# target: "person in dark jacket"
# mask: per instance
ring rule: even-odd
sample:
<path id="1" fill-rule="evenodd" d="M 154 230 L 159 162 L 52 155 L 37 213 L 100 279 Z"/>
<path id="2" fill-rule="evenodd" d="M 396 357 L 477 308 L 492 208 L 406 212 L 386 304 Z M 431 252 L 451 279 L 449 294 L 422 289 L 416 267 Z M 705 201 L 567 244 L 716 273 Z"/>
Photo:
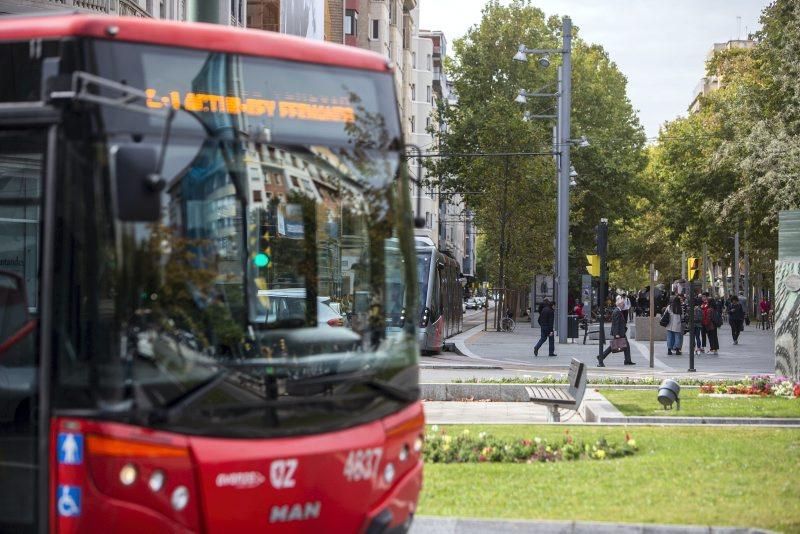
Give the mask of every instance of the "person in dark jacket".
<path id="1" fill-rule="evenodd" d="M 543 345 L 546 340 L 549 341 L 549 351 L 548 356 L 555 357 L 555 345 L 553 329 L 554 329 L 554 311 L 550 302 L 549 299 L 545 299 L 540 310 L 538 321 L 541 331 L 541 336 L 534 348 L 534 356 L 538 356 L 538 350 Z"/>
<path id="2" fill-rule="evenodd" d="M 743 331 L 744 325 L 744 320 L 745 316 L 743 307 L 737 296 L 731 296 L 730 303 L 728 310 L 728 317 L 731 328 L 734 345 L 738 345 L 739 334 Z"/>
<path id="3" fill-rule="evenodd" d="M 630 346 L 626 336 L 627 328 L 623 310 L 625 303 L 624 297 L 618 296 L 616 300 L 616 306 L 613 311 L 612 316 L 611 334 L 614 339 L 624 338 L 626 343 L 624 350 L 624 365 L 635 365 L 631 358 Z M 605 367 L 604 360 L 612 351 L 612 346 L 610 345 L 601 355 L 597 357 L 598 361 L 598 367 Z"/>

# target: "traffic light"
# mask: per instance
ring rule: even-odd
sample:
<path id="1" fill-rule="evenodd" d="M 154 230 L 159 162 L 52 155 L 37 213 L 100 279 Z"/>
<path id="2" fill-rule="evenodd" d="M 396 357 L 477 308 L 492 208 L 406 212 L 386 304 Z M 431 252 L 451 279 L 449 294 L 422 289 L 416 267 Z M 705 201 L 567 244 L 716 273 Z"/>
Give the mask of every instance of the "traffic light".
<path id="1" fill-rule="evenodd" d="M 253 257 L 253 264 L 260 269 L 267 268 L 271 262 L 271 237 L 270 232 L 272 229 L 272 219 L 270 211 L 264 210 L 260 212 L 260 223 L 258 226 L 258 239 L 257 248 Z"/>
<path id="2" fill-rule="evenodd" d="M 587 272 L 594 277 L 600 277 L 600 255 L 586 255 L 586 257 L 588 264 L 586 267 Z"/>
<path id="3" fill-rule="evenodd" d="M 702 268 L 700 258 L 690 257 L 687 260 L 687 269 L 688 281 L 695 281 L 701 278 L 701 270 Z"/>
<path id="4" fill-rule="evenodd" d="M 596 248 L 596 252 L 601 258 L 605 258 L 607 256 L 608 238 L 608 227 L 606 222 L 601 222 L 596 228 L 596 235 L 595 240 Z"/>

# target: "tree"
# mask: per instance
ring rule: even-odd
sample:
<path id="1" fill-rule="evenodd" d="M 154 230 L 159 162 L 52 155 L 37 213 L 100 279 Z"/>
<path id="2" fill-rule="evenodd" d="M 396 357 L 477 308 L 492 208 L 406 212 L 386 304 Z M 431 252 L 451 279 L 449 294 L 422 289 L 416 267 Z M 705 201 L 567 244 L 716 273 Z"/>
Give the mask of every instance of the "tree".
<path id="1" fill-rule="evenodd" d="M 542 70 L 535 62 L 515 63 L 512 58 L 521 43 L 543 48 L 561 47 L 561 21 L 555 17 L 546 20 L 542 11 L 532 5 L 531 0 L 513 0 L 508 6 L 492 0 L 484 8 L 481 22 L 453 43 L 454 56 L 445 63 L 458 97 L 458 106 L 438 107 L 439 118 L 449 126 L 441 136 L 442 151 L 449 154 L 480 153 L 550 152 L 552 144 L 552 123 L 541 121 L 524 122 L 522 108 L 513 101 L 520 89 L 548 93 L 556 92 L 556 66 L 561 57 L 552 57 L 553 66 Z M 579 175 L 571 196 L 571 258 L 571 276 L 575 286 L 583 269 L 583 255 L 592 251 L 594 244 L 594 227 L 602 216 L 612 222 L 633 214 L 629 191 L 646 161 L 643 154 L 644 135 L 625 92 L 627 81 L 601 47 L 583 42 L 575 28 L 573 59 L 573 133 L 589 137 L 591 146 L 573 150 L 573 164 Z M 484 233 L 490 280 L 497 285 L 501 277 L 499 259 L 503 250 L 505 286 L 526 286 L 534 273 L 553 270 L 556 202 L 555 170 L 552 156 L 477 157 L 447 157 L 427 165 L 443 190 L 460 193 L 468 207 L 475 212 L 477 224 Z M 533 100 L 528 109 L 535 114 L 555 114 L 555 98 Z"/>

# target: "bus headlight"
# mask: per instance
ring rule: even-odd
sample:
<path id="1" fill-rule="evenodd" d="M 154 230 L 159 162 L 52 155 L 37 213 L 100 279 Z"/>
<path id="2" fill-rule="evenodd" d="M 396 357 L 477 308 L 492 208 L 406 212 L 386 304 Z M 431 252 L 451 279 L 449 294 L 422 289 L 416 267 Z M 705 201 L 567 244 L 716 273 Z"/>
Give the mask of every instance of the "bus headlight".
<path id="1" fill-rule="evenodd" d="M 189 493 L 188 489 L 184 486 L 178 486 L 173 492 L 171 496 L 171 504 L 174 510 L 179 511 L 183 510 L 188 504 L 189 500 Z"/>
<path id="2" fill-rule="evenodd" d="M 120 482 L 125 486 L 131 486 L 136 480 L 137 476 L 137 472 L 136 467 L 132 464 L 125 464 L 121 469 L 119 475 Z"/>
<path id="3" fill-rule="evenodd" d="M 395 476 L 395 469 L 392 463 L 387 463 L 384 470 L 383 476 L 384 480 L 387 484 L 391 484 Z"/>

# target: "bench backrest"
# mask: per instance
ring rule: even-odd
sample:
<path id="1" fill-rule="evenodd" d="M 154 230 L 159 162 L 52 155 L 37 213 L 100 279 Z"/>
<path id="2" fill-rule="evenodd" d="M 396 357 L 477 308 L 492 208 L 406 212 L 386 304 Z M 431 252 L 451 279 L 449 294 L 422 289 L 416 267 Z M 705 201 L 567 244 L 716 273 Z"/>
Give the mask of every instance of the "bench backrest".
<path id="1" fill-rule="evenodd" d="M 576 408 L 580 406 L 584 395 L 587 381 L 586 370 L 586 365 L 573 357 L 568 374 L 568 392 L 576 400 Z"/>

